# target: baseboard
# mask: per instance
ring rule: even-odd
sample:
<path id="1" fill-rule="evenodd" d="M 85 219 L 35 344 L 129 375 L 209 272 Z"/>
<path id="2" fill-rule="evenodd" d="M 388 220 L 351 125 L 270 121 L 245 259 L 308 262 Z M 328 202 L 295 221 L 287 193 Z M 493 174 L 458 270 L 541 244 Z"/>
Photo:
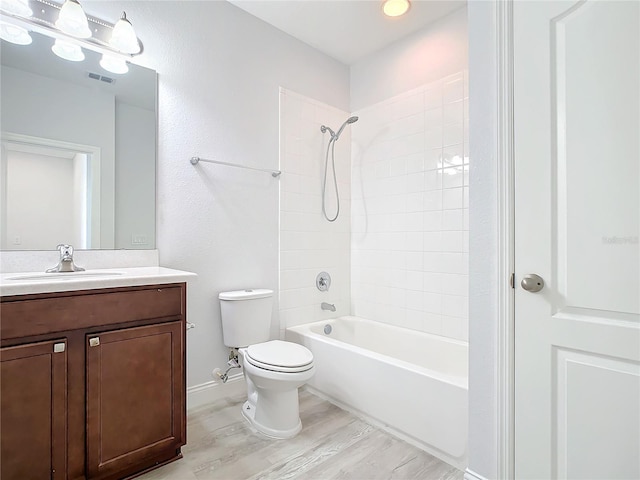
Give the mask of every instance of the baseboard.
<path id="1" fill-rule="evenodd" d="M 187 388 L 187 409 L 188 411 L 206 404 L 209 404 L 226 397 L 236 396 L 246 392 L 246 385 L 242 372 L 229 377 L 228 381 L 225 384 L 220 381 L 212 381 L 197 385 Z"/>
<path id="2" fill-rule="evenodd" d="M 464 476 L 464 480 L 487 480 L 486 478 L 468 468 L 465 471 Z"/>

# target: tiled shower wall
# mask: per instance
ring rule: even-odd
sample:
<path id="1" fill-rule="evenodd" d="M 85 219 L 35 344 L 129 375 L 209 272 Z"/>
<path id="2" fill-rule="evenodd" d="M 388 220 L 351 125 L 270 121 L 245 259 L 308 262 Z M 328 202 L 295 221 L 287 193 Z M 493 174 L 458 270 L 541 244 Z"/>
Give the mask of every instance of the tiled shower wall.
<path id="1" fill-rule="evenodd" d="M 468 95 L 466 71 L 453 75 L 356 112 L 361 121 L 354 125 L 352 136 L 352 227 L 351 274 L 352 314 L 370 319 L 413 329 L 465 340 L 468 336 Z"/>
<path id="2" fill-rule="evenodd" d="M 335 147 L 335 161 L 340 199 L 340 216 L 332 224 L 322 217 L 321 197 L 325 157 L 329 135 L 320 131 L 321 125 L 326 125 L 335 131 L 348 118 L 348 113 L 287 90 L 280 89 L 280 154 L 282 175 L 280 183 L 280 329 L 350 313 L 350 253 L 351 145 L 350 128 L 346 127 Z M 327 179 L 328 213 L 332 217 L 337 209 L 330 168 Z M 321 292 L 315 286 L 316 277 L 323 270 L 331 275 L 332 281 L 329 291 Z M 336 312 L 323 311 L 320 306 L 323 301 L 336 305 Z"/>

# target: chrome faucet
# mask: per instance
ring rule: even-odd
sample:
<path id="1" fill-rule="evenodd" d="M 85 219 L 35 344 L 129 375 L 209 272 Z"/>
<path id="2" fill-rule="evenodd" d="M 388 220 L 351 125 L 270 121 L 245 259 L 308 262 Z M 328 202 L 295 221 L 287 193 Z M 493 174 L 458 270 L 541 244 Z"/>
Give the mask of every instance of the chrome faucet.
<path id="1" fill-rule="evenodd" d="M 322 302 L 321 305 L 321 309 L 324 310 L 328 310 L 334 312 L 336 311 L 336 308 L 334 304 L 330 304 L 326 302 Z"/>
<path id="2" fill-rule="evenodd" d="M 84 271 L 85 269 L 74 264 L 73 253 L 73 246 L 64 244 L 60 244 L 56 247 L 60 253 L 60 259 L 58 264 L 54 267 L 46 270 L 46 273 L 71 272 L 80 271 Z"/>

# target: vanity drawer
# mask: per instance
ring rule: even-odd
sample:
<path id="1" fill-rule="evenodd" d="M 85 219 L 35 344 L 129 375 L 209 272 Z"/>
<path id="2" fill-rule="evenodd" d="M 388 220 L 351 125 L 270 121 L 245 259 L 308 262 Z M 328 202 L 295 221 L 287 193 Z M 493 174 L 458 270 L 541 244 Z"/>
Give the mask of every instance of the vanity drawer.
<path id="1" fill-rule="evenodd" d="M 185 290 L 183 285 L 172 284 L 122 290 L 102 290 L 75 292 L 71 295 L 65 294 L 40 295 L 36 298 L 22 297 L 14 297 L 1 303 L 0 338 L 4 340 L 14 338 L 52 333 L 100 326 L 167 317 L 183 316 L 185 312 Z"/>

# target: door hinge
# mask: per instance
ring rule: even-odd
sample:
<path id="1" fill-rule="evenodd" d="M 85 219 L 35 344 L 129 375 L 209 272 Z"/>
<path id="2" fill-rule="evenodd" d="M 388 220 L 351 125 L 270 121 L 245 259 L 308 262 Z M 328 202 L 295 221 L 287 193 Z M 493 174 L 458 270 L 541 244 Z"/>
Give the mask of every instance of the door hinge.
<path id="1" fill-rule="evenodd" d="M 515 287 L 515 273 L 512 273 L 510 276 L 510 281 L 509 279 L 510 286 L 513 290 Z"/>
<path id="2" fill-rule="evenodd" d="M 100 345 L 100 342 L 99 337 L 89 338 L 89 343 L 90 347 L 95 347 Z"/>

